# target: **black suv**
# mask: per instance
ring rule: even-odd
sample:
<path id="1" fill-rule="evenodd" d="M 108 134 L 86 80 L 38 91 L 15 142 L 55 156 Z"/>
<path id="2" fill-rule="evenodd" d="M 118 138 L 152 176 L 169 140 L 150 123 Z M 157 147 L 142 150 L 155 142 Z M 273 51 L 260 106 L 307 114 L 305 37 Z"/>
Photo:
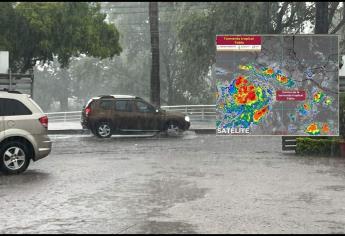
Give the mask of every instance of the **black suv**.
<path id="1" fill-rule="evenodd" d="M 190 125 L 189 117 L 177 112 L 169 112 L 156 107 L 139 97 L 127 95 L 107 95 L 93 98 L 88 101 L 82 112 L 81 124 L 84 129 L 90 129 L 92 133 L 101 138 L 107 138 L 116 133 L 140 132 L 165 131 L 169 134 L 174 133 L 174 134 L 189 129 Z"/>

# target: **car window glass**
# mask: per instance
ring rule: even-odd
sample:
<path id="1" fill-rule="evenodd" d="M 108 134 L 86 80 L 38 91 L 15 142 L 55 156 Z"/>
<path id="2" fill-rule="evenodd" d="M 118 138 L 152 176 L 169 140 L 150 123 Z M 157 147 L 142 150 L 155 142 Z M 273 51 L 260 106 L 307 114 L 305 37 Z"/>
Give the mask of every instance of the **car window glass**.
<path id="1" fill-rule="evenodd" d="M 40 106 L 32 99 L 30 97 L 29 99 L 40 112 L 44 113 Z"/>
<path id="2" fill-rule="evenodd" d="M 115 102 L 115 110 L 118 111 L 122 111 L 131 112 L 132 110 L 130 105 L 130 101 L 126 100 L 119 100 Z"/>
<path id="3" fill-rule="evenodd" d="M 0 115 L 3 116 L 8 116 L 25 115 L 31 115 L 32 113 L 24 104 L 19 101 L 12 99 L 5 99 L 1 98 L 0 101 L 2 108 L 3 108 Z"/>
<path id="4" fill-rule="evenodd" d="M 140 112 L 153 112 L 156 110 L 153 108 L 154 107 L 148 104 L 143 102 L 137 101 L 136 104 L 137 110 Z"/>
<path id="5" fill-rule="evenodd" d="M 110 100 L 102 100 L 104 101 L 100 101 L 100 108 L 104 110 L 110 110 L 112 107 L 112 101 Z"/>
<path id="6" fill-rule="evenodd" d="M 4 103 L 4 99 L 1 99 L 0 97 L 0 116 L 3 116 L 3 109 Z"/>

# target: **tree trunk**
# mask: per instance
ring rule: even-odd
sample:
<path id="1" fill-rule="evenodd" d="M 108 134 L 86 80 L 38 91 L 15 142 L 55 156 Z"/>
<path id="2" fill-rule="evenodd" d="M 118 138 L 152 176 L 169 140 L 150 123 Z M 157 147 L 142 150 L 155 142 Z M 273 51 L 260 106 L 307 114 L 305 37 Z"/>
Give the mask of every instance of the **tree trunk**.
<path id="1" fill-rule="evenodd" d="M 60 111 L 63 112 L 68 111 L 68 97 L 62 96 L 62 98 L 61 96 L 59 100 L 60 104 Z"/>
<path id="2" fill-rule="evenodd" d="M 69 75 L 67 69 L 63 68 L 61 71 L 62 78 L 65 84 L 65 86 L 61 91 L 60 98 L 59 96 L 60 107 L 60 111 L 68 111 L 68 107 L 69 87 L 70 80 Z"/>
<path id="3" fill-rule="evenodd" d="M 316 6 L 315 23 L 315 34 L 328 34 L 329 29 L 329 25 L 328 18 L 329 20 L 328 11 L 328 2 L 316 2 Z"/>
<path id="4" fill-rule="evenodd" d="M 150 95 L 151 101 L 154 105 L 160 106 L 160 74 L 159 61 L 160 63 L 159 56 L 159 37 L 158 14 L 158 2 L 149 2 L 149 19 L 150 25 L 151 47 L 152 58 L 151 69 L 151 91 Z"/>
<path id="5" fill-rule="evenodd" d="M 168 86 L 168 105 L 174 105 L 172 104 L 173 102 L 174 97 L 173 99 L 174 92 L 173 89 L 173 79 L 171 75 L 171 72 L 169 63 L 167 60 L 166 65 L 166 70 Z"/>

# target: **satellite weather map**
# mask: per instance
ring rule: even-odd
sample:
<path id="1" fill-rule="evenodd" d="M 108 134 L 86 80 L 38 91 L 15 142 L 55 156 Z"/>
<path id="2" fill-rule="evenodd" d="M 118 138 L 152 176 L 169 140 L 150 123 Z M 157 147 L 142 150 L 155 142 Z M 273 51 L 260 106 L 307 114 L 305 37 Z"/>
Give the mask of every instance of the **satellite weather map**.
<path id="1" fill-rule="evenodd" d="M 290 135 L 309 136 L 313 135 L 328 136 L 334 136 L 339 134 L 338 90 L 339 86 L 338 73 L 338 35 L 266 35 L 244 36 L 222 35 L 217 37 L 217 48 L 215 73 L 216 79 L 216 108 L 217 118 L 216 123 L 218 135 Z"/>

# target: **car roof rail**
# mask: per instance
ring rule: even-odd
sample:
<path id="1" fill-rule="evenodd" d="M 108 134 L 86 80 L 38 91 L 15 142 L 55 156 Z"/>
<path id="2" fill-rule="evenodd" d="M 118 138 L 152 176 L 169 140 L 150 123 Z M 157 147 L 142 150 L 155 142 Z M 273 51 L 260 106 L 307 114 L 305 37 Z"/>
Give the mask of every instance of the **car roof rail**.
<path id="1" fill-rule="evenodd" d="M 21 92 L 13 90 L 9 90 L 6 88 L 5 87 L 2 91 L 10 93 L 19 94 L 23 94 Z"/>
<path id="2" fill-rule="evenodd" d="M 109 98 L 114 99 L 114 96 L 108 95 L 100 95 L 98 96 L 100 99 Z"/>

